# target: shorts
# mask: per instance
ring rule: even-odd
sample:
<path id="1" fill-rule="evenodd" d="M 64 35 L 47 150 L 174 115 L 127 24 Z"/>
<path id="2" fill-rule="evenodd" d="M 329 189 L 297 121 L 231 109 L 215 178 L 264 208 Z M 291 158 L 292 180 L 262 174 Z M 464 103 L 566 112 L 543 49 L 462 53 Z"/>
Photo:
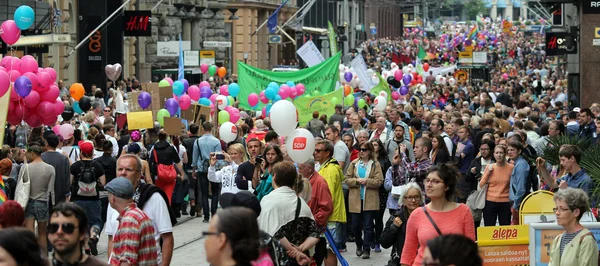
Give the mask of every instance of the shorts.
<path id="1" fill-rule="evenodd" d="M 101 201 L 99 200 L 76 200 L 78 201 L 74 201 L 74 203 L 81 207 L 83 209 L 84 209 L 88 218 L 88 225 L 90 229 L 94 227 L 94 226 L 98 228 L 102 228 L 102 210 Z"/>
<path id="2" fill-rule="evenodd" d="M 24 212 L 25 218 L 26 219 L 34 219 L 38 222 L 47 222 L 49 218 L 48 202 L 46 201 L 32 200 L 30 199 Z"/>
<path id="3" fill-rule="evenodd" d="M 342 243 L 342 236 L 344 228 L 344 223 L 336 222 L 328 222 L 327 227 L 327 228 L 330 232 L 335 243 L 334 243 L 336 248 L 340 249 L 344 243 Z"/>

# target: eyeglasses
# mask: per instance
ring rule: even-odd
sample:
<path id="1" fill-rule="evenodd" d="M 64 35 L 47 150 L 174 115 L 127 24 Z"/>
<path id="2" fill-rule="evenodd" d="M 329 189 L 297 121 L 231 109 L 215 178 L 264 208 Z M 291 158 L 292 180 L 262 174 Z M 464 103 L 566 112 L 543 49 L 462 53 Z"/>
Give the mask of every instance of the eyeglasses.
<path id="1" fill-rule="evenodd" d="M 47 225 L 48 229 L 47 229 L 50 234 L 54 234 L 58 232 L 59 228 L 62 228 L 62 232 L 66 234 L 71 234 L 76 230 L 74 229 L 79 228 L 72 223 L 66 223 L 62 224 L 54 223 L 51 223 Z"/>
<path id="2" fill-rule="evenodd" d="M 112 110 L 102 110 L 105 112 L 110 112 Z"/>
<path id="3" fill-rule="evenodd" d="M 118 172 L 124 171 L 133 173 L 134 172 L 138 172 L 138 171 L 131 168 L 118 168 L 117 171 Z"/>
<path id="4" fill-rule="evenodd" d="M 367 148 L 360 148 L 359 151 L 362 152 L 369 151 L 369 149 Z"/>
<path id="5" fill-rule="evenodd" d="M 213 232 L 207 231 L 203 231 L 202 234 L 203 238 L 204 237 L 212 235 L 216 235 L 215 236 L 220 234 L 220 232 Z"/>
<path id="6" fill-rule="evenodd" d="M 437 185 L 444 182 L 442 180 L 432 179 L 425 179 L 424 182 L 424 184 L 426 184 L 430 183 L 434 185 Z"/>
<path id="7" fill-rule="evenodd" d="M 407 197 L 405 195 L 404 199 L 406 199 L 408 201 L 415 201 L 415 202 L 419 200 L 421 197 L 417 196 L 413 196 Z"/>
<path id="8" fill-rule="evenodd" d="M 324 149 L 315 149 L 314 152 L 317 153 L 327 151 Z"/>
<path id="9" fill-rule="evenodd" d="M 558 212 L 562 213 L 566 212 L 571 211 L 570 209 L 566 208 L 555 208 L 557 207 L 553 208 L 553 211 L 554 213 Z"/>

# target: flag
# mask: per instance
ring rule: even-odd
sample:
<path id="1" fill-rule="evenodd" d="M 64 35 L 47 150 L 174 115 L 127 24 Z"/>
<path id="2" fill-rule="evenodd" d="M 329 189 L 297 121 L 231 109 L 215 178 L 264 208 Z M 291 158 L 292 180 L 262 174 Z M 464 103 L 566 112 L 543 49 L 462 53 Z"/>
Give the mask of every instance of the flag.
<path id="1" fill-rule="evenodd" d="M 467 39 L 474 39 L 472 40 L 476 39 L 477 35 L 478 32 L 477 27 L 475 24 L 471 29 L 467 36 Z"/>
<path id="2" fill-rule="evenodd" d="M 303 19 L 316 1 L 317 0 L 309 0 L 302 8 L 302 9 L 298 15 L 292 20 L 287 23 L 287 26 L 297 31 L 301 31 L 302 29 L 303 23 Z"/>
<path id="3" fill-rule="evenodd" d="M 267 21 L 267 27 L 269 31 L 270 34 L 275 34 L 277 30 L 278 22 L 278 13 L 281 8 L 286 4 L 288 0 L 285 0 L 269 17 Z"/>
<path id="4" fill-rule="evenodd" d="M 183 54 L 184 52 L 182 47 L 182 43 L 181 34 L 179 34 L 179 54 L 178 71 L 178 75 L 177 80 L 183 80 L 184 78 L 184 63 Z"/>
<path id="5" fill-rule="evenodd" d="M 329 20 L 328 23 L 328 36 L 330 44 L 330 51 L 332 56 L 336 54 L 338 54 L 337 53 L 338 44 L 336 38 L 336 34 L 332 24 Z"/>
<path id="6" fill-rule="evenodd" d="M 417 58 L 421 60 L 422 60 L 426 59 L 427 55 L 426 51 L 425 50 L 422 45 L 419 45 L 419 49 L 417 54 Z"/>

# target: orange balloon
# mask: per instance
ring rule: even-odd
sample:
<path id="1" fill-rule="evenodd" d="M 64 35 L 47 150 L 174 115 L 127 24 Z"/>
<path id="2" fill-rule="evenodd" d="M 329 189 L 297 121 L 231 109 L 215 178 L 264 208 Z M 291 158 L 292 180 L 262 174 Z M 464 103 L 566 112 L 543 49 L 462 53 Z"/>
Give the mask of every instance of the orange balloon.
<path id="1" fill-rule="evenodd" d="M 344 88 L 344 96 L 348 96 L 352 91 L 352 89 L 349 85 L 345 85 Z"/>
<path id="2" fill-rule="evenodd" d="M 84 96 L 85 92 L 85 90 L 82 84 L 80 83 L 75 83 L 71 85 L 69 90 L 70 92 L 71 97 L 75 100 L 78 101 Z"/>
<path id="3" fill-rule="evenodd" d="M 226 71 L 227 72 L 225 67 L 220 67 L 217 72 L 218 76 L 222 78 L 226 75 Z"/>

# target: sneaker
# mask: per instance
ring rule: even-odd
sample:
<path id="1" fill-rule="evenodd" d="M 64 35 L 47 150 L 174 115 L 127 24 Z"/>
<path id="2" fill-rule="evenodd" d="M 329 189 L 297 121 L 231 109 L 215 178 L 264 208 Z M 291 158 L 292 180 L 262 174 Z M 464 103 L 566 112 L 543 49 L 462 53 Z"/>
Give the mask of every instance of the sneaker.
<path id="1" fill-rule="evenodd" d="M 98 237 L 94 237 L 96 238 L 90 238 L 88 242 L 89 248 L 90 246 L 90 251 L 93 256 L 97 256 L 98 255 L 97 244 L 99 240 Z"/>
<path id="2" fill-rule="evenodd" d="M 196 215 L 195 206 L 191 206 L 190 204 L 190 210 L 189 214 L 192 218 L 193 217 Z M 183 213 L 186 215 L 187 215 L 187 213 Z"/>
<path id="3" fill-rule="evenodd" d="M 380 253 L 381 251 L 381 249 L 380 244 L 376 244 L 374 250 L 375 253 Z"/>
<path id="4" fill-rule="evenodd" d="M 347 252 L 347 249 L 345 248 L 341 248 L 337 250 L 341 253 L 346 252 Z"/>
<path id="5" fill-rule="evenodd" d="M 357 249 L 356 251 L 356 255 L 359 257 L 360 257 L 364 254 L 363 253 L 362 249 Z"/>
<path id="6" fill-rule="evenodd" d="M 355 237 L 353 235 L 349 235 L 347 239 L 347 242 L 355 242 Z"/>
<path id="7" fill-rule="evenodd" d="M 205 219 L 201 222 L 205 223 L 209 223 L 209 220 L 207 219 Z"/>
<path id="8" fill-rule="evenodd" d="M 364 250 L 363 254 L 362 255 L 362 259 L 369 259 L 370 257 L 370 250 Z"/>

